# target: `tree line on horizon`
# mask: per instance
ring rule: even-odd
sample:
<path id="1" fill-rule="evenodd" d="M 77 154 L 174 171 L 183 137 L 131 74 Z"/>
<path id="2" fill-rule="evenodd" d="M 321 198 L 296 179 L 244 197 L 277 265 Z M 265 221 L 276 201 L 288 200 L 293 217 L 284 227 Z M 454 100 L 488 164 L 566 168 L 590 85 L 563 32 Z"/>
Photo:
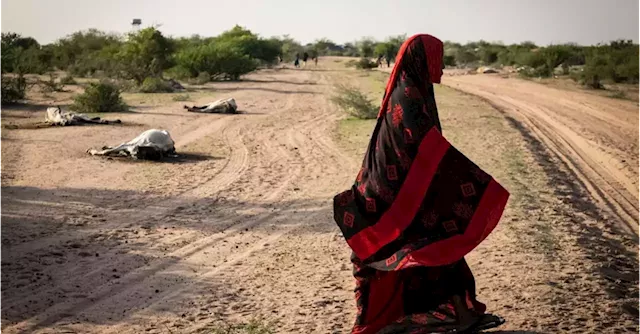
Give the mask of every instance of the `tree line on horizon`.
<path id="1" fill-rule="evenodd" d="M 13 101 L 24 97 L 24 74 L 43 74 L 58 70 L 67 72 L 70 76 L 106 78 L 128 82 L 144 91 L 163 91 L 168 89 L 161 79 L 168 78 L 202 83 L 214 80 L 237 80 L 242 75 L 253 71 L 262 66 L 272 66 L 281 61 L 291 61 L 297 54 L 308 53 L 310 57 L 327 56 L 348 56 L 368 59 L 381 57 L 393 60 L 406 35 L 391 36 L 381 41 L 370 38 L 363 38 L 357 41 L 339 44 L 325 38 L 303 45 L 287 35 L 278 37 L 264 38 L 238 25 L 216 36 L 206 37 L 195 35 L 188 37 L 176 37 L 166 36 L 154 26 L 125 34 L 114 34 L 92 29 L 76 32 L 49 44 L 40 44 L 36 39 L 9 32 L 2 34 L 2 99 L 5 103 L 5 95 Z M 523 75 L 535 77 L 549 77 L 560 72 L 594 88 L 602 88 L 602 82 L 638 83 L 638 45 L 629 40 L 619 40 L 604 44 L 581 46 L 574 44 L 563 44 L 539 46 L 531 42 L 507 45 L 482 41 L 465 43 L 445 42 L 445 65 L 451 67 L 504 66 L 518 67 Z"/>

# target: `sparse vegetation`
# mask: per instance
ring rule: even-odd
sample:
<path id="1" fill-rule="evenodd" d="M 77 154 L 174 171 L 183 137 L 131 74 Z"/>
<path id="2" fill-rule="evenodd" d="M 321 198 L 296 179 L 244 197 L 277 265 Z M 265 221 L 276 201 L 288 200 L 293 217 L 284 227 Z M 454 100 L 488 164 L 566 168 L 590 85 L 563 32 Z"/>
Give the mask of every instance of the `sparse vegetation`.
<path id="1" fill-rule="evenodd" d="M 60 79 L 60 83 L 64 85 L 73 85 L 77 84 L 77 83 L 73 77 L 74 76 L 68 75 L 66 75 Z"/>
<path id="2" fill-rule="evenodd" d="M 16 77 L 11 77 L 3 75 L 1 79 L 1 103 L 3 104 L 14 103 L 25 98 L 27 84 L 25 79 L 21 74 Z"/>
<path id="3" fill-rule="evenodd" d="M 49 80 L 40 80 L 39 82 L 42 87 L 42 91 L 45 93 L 60 92 L 64 91 L 64 84 L 57 82 L 56 81 L 56 76 L 52 74 L 49 74 Z"/>
<path id="4" fill-rule="evenodd" d="M 191 99 L 190 95 L 188 94 L 181 94 L 173 96 L 172 100 L 175 101 L 190 101 Z"/>
<path id="5" fill-rule="evenodd" d="M 212 328 L 210 333 L 215 334 L 271 334 L 275 333 L 274 325 L 255 320 L 253 320 L 248 323 L 238 324 L 226 324 L 216 325 L 216 327 Z"/>
<path id="6" fill-rule="evenodd" d="M 235 80 L 261 66 L 271 66 L 280 57 L 285 61 L 290 61 L 296 53 L 308 52 L 312 57 L 330 55 L 360 57 L 360 61 L 348 61 L 347 65 L 362 69 L 374 68 L 377 64 L 369 59 L 383 55 L 389 62 L 394 59 L 402 42 L 406 39 L 406 35 L 392 36 L 381 42 L 367 37 L 355 42 L 339 45 L 324 37 L 304 46 L 287 35 L 265 39 L 242 27 L 236 26 L 220 35 L 211 37 L 192 36 L 185 38 L 166 38 L 157 28 L 149 27 L 125 36 L 105 33 L 94 29 L 77 32 L 48 45 L 40 45 L 35 39 L 8 32 L 2 34 L 2 74 L 41 74 L 53 70 L 63 70 L 74 76 L 87 76 L 131 81 L 142 91 L 168 91 L 157 81 L 164 76 L 202 84 L 211 80 Z M 638 83 L 639 67 L 638 45 L 630 41 L 621 40 L 602 45 L 584 46 L 569 44 L 538 46 L 531 42 L 507 45 L 480 41 L 463 44 L 445 41 L 445 66 L 477 67 L 481 65 L 490 66 L 515 66 L 523 77 L 537 77 L 567 76 L 586 86 L 599 89 L 608 83 Z M 73 77 L 60 79 L 60 84 L 73 84 Z"/>
<path id="7" fill-rule="evenodd" d="M 140 91 L 144 93 L 169 93 L 174 91 L 173 87 L 169 82 L 157 77 L 149 77 L 145 79 L 140 87 Z"/>
<path id="8" fill-rule="evenodd" d="M 376 68 L 377 66 L 376 62 L 371 61 L 369 58 L 365 58 L 363 57 L 356 61 L 357 60 L 350 60 L 345 63 L 346 68 L 347 67 L 353 67 L 359 69 L 364 69 L 368 70 L 369 69 Z"/>
<path id="9" fill-rule="evenodd" d="M 369 98 L 355 87 L 346 85 L 338 85 L 335 87 L 336 93 L 330 100 L 352 117 L 360 119 L 373 119 L 377 117 L 378 109 Z"/>
<path id="10" fill-rule="evenodd" d="M 90 83 L 83 94 L 77 95 L 74 99 L 72 109 L 79 112 L 92 113 L 117 112 L 123 112 L 128 110 L 127 106 L 121 98 L 119 89 L 115 84 L 104 81 L 99 83 Z"/>

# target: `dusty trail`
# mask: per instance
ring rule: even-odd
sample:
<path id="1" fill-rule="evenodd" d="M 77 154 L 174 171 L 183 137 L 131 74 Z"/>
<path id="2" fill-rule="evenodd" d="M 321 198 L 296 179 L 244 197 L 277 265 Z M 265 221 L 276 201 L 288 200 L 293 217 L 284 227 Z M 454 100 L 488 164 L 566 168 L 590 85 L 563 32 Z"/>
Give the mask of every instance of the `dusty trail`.
<path id="1" fill-rule="evenodd" d="M 591 94 L 559 90 L 523 80 L 511 80 L 488 75 L 447 76 L 443 83 L 452 87 L 481 97 L 526 128 L 568 167 L 601 209 L 618 219 L 628 232 L 638 234 L 638 107 L 636 103 L 597 96 Z"/>
<path id="2" fill-rule="evenodd" d="M 209 115 L 185 113 L 180 102 L 157 102 L 154 95 L 143 96 L 145 103 L 135 104 L 134 113 L 114 115 L 132 126 L 56 128 L 2 131 L 2 330 L 6 333 L 209 333 L 223 322 L 246 322 L 256 317 L 276 322 L 277 333 L 346 333 L 350 328 L 356 312 L 348 248 L 332 220 L 331 197 L 350 183 L 357 172 L 361 157 L 333 140 L 337 121 L 344 116 L 327 102 L 333 82 L 360 72 L 341 70 L 335 65 L 314 70 L 266 70 L 250 75 L 244 82 L 211 84 L 196 88 L 200 104 L 232 95 L 244 113 L 237 115 Z M 532 154 L 524 152 L 525 139 L 499 113 L 470 96 L 457 94 L 439 99 L 447 135 L 471 157 L 497 174 L 515 195 L 498 230 L 468 258 L 478 280 L 480 297 L 508 319 L 507 330 L 561 329 L 574 332 L 620 332 L 638 322 L 619 309 L 622 301 L 634 308 L 631 272 L 637 272 L 626 253 L 610 253 L 610 243 L 604 242 L 601 231 L 595 227 L 587 248 L 579 237 L 584 225 L 574 223 L 582 214 L 559 200 Z M 558 100 L 562 110 L 527 87 L 516 89 L 494 79 L 446 78 L 453 86 L 485 97 L 515 120 L 533 128 L 534 133 L 580 173 L 590 166 L 601 179 L 578 173 L 586 189 L 600 189 L 602 201 L 613 199 L 624 213 L 630 185 L 614 196 L 607 193 L 606 182 L 629 182 L 622 175 L 638 172 L 632 169 L 616 174 L 612 164 L 596 169 L 587 163 L 594 146 L 628 165 L 637 160 L 637 137 L 626 123 L 638 122 L 637 114 L 628 116 L 625 102 L 613 101 L 613 106 L 587 96 L 579 106 L 574 95 Z M 184 160 L 177 163 L 148 163 L 94 158 L 84 153 L 87 148 L 129 139 L 148 127 L 169 129 Z M 619 297 L 611 297 L 596 273 L 602 261 L 606 257 L 608 270 L 616 270 Z M 2 109 L 3 120 L 40 118 L 40 114 Z M 538 232 L 539 224 L 551 225 L 554 230 Z M 532 239 L 517 239 L 519 227 Z M 531 170 L 516 169 L 523 160 Z"/>
<path id="3" fill-rule="evenodd" d="M 166 332 L 166 327 L 179 331 L 205 328 L 215 322 L 266 310 L 270 317 L 283 320 L 278 327 L 285 330 L 330 326 L 340 330 L 352 320 L 336 313 L 332 322 L 310 317 L 303 323 L 285 316 L 297 308 L 275 288 L 267 300 L 262 295 L 264 279 L 248 279 L 274 275 L 259 268 L 273 262 L 270 245 L 279 244 L 283 254 L 315 252 L 313 256 L 321 284 L 337 285 L 341 303 L 350 299 L 342 285 L 351 283 L 348 270 L 340 270 L 344 262 L 332 260 L 345 254 L 338 243 L 327 247 L 326 243 L 334 234 L 328 198 L 346 181 L 338 168 L 345 160 L 328 136 L 338 115 L 327 103 L 325 96 L 327 80 L 322 71 L 262 71 L 248 82 L 216 84 L 213 91 L 232 92 L 245 114 L 234 116 L 184 114 L 176 102 L 171 108 L 155 108 L 144 115 L 123 115 L 122 120 L 167 128 L 175 138 L 177 149 L 209 156 L 206 160 L 182 165 L 133 163 L 92 159 L 82 154 L 88 144 L 97 145 L 109 138 L 125 138 L 140 130 L 122 127 L 104 128 L 102 135 L 89 128 L 51 129 L 10 133 L 6 138 L 27 144 L 3 148 L 3 170 L 9 170 L 8 182 L 3 182 L 3 283 L 3 320 L 3 330 L 8 333 L 65 331 L 74 332 Z M 281 281 L 298 290 L 298 303 L 313 303 L 319 291 L 306 291 L 305 270 L 293 276 L 279 268 L 267 267 Z M 58 145 L 48 139 L 56 137 L 68 144 Z M 49 220 L 43 232 L 34 225 Z M 314 232 L 323 232 L 327 237 L 313 238 Z M 238 302 L 240 294 L 252 303 Z M 282 259 L 282 265 L 297 263 Z M 174 121 L 184 116 L 189 122 Z M 69 230 L 69 221 L 78 222 Z M 32 219 L 34 227 L 24 223 Z M 65 155 L 74 156 L 72 163 Z M 306 250 L 297 250 L 305 243 Z M 332 257 L 319 256 L 328 252 Z M 82 136 L 84 141 L 72 141 Z"/>

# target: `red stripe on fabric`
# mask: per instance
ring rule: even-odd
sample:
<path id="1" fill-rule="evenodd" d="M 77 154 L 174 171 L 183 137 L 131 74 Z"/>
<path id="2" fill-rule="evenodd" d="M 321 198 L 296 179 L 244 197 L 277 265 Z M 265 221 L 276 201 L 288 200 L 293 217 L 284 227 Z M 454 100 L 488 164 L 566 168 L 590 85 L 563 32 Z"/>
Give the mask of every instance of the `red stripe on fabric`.
<path id="1" fill-rule="evenodd" d="M 434 243 L 412 252 L 407 256 L 408 260 L 403 262 L 402 266 L 398 266 L 395 270 L 398 270 L 419 265 L 422 266 L 437 266 L 448 265 L 461 259 L 472 250 L 489 235 L 496 226 L 501 217 L 509 197 L 509 192 L 493 179 L 492 179 L 484 193 L 476 210 L 464 234 L 457 235 Z"/>
<path id="2" fill-rule="evenodd" d="M 420 207 L 440 163 L 446 152 L 452 145 L 433 127 L 423 139 L 419 147 L 418 152 L 411 166 L 408 174 L 394 201 L 390 207 L 375 224 L 364 229 L 346 241 L 360 259 L 367 259 L 381 248 L 399 237 L 402 232 L 411 224 Z"/>
<path id="3" fill-rule="evenodd" d="M 364 324 L 354 326 L 352 330 L 352 334 L 373 334 L 377 333 L 384 327 L 400 318 L 404 315 L 403 300 L 403 294 L 401 293 L 404 289 L 404 285 L 402 281 L 402 273 L 398 272 L 384 272 L 378 271 L 371 281 L 368 291 L 367 304 L 365 307 Z"/>

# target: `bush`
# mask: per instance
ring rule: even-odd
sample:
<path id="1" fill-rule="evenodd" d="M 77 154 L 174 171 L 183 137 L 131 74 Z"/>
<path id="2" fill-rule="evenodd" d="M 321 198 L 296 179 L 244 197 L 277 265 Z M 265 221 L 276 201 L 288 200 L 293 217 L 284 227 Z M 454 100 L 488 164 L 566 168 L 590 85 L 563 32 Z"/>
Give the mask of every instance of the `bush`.
<path id="1" fill-rule="evenodd" d="M 201 85 L 205 84 L 211 81 L 211 75 L 207 72 L 200 72 L 196 78 L 195 81 L 196 84 Z"/>
<path id="2" fill-rule="evenodd" d="M 586 53 L 584 70 L 580 81 L 592 88 L 601 88 L 600 80 L 607 80 L 618 83 L 638 83 L 639 67 L 639 51 L 637 46 L 630 41 L 615 41 L 607 45 L 602 45 L 590 48 Z"/>
<path id="3" fill-rule="evenodd" d="M 176 60 L 177 64 L 189 72 L 191 77 L 198 75 L 203 72 L 209 73 L 211 78 L 216 79 L 226 79 L 237 80 L 242 75 L 253 71 L 257 69 L 257 62 L 248 56 L 233 48 L 226 48 L 211 42 L 210 44 L 191 47 L 180 51 L 176 56 Z"/>
<path id="4" fill-rule="evenodd" d="M 368 69 L 377 68 L 377 64 L 369 59 L 363 57 L 355 64 L 356 68 L 361 69 Z"/>
<path id="5" fill-rule="evenodd" d="M 282 52 L 280 42 L 273 39 L 263 39 L 249 30 L 237 25 L 231 29 L 222 33 L 213 40 L 213 43 L 225 49 L 233 49 L 237 51 L 242 55 L 246 55 L 262 64 L 272 64 L 276 63 L 278 55 Z"/>
<path id="6" fill-rule="evenodd" d="M 74 78 L 70 75 L 66 75 L 60 79 L 60 83 L 64 85 L 73 85 L 77 84 L 77 83 Z"/>
<path id="7" fill-rule="evenodd" d="M 347 67 L 351 67 L 355 68 L 357 63 L 359 62 L 355 60 L 350 60 L 345 63 L 346 68 Z"/>
<path id="8" fill-rule="evenodd" d="M 150 77 L 145 79 L 140 87 L 140 91 L 144 93 L 169 93 L 175 91 L 169 82 L 157 77 Z"/>
<path id="9" fill-rule="evenodd" d="M 44 81 L 42 80 L 38 82 L 42 85 L 42 91 L 46 93 L 56 92 L 60 92 L 64 91 L 64 84 L 56 82 L 56 78 L 53 74 L 49 74 L 49 79 L 48 81 Z"/>
<path id="10" fill-rule="evenodd" d="M 378 113 L 378 109 L 368 97 L 354 87 L 345 85 L 338 85 L 336 88 L 337 94 L 332 97 L 330 100 L 352 117 L 360 119 L 375 119 Z"/>
<path id="11" fill-rule="evenodd" d="M 123 112 L 129 109 L 120 96 L 120 91 L 118 87 L 112 83 L 108 82 L 101 82 L 99 83 L 90 83 L 83 94 L 77 95 L 74 99 L 72 109 L 81 112 L 91 113 L 92 112 Z"/>
<path id="12" fill-rule="evenodd" d="M 10 103 L 14 103 L 25 98 L 26 90 L 27 85 L 24 77 L 20 75 L 21 76 L 14 77 L 2 76 L 1 81 L 1 103 L 4 104 Z"/>
<path id="13" fill-rule="evenodd" d="M 345 63 L 346 68 L 347 67 L 353 67 L 359 69 L 368 69 L 377 68 L 377 66 L 376 62 L 369 60 L 371 59 L 365 58 L 363 57 L 356 61 L 357 60 L 350 60 Z"/>
<path id="14" fill-rule="evenodd" d="M 190 101 L 191 99 L 190 95 L 188 94 L 181 94 L 173 96 L 172 100 L 175 101 Z"/>
<path id="15" fill-rule="evenodd" d="M 164 76 L 171 79 L 180 80 L 184 80 L 192 77 L 192 76 L 191 72 L 187 69 L 186 69 L 181 66 L 175 66 L 171 68 L 164 72 Z"/>

